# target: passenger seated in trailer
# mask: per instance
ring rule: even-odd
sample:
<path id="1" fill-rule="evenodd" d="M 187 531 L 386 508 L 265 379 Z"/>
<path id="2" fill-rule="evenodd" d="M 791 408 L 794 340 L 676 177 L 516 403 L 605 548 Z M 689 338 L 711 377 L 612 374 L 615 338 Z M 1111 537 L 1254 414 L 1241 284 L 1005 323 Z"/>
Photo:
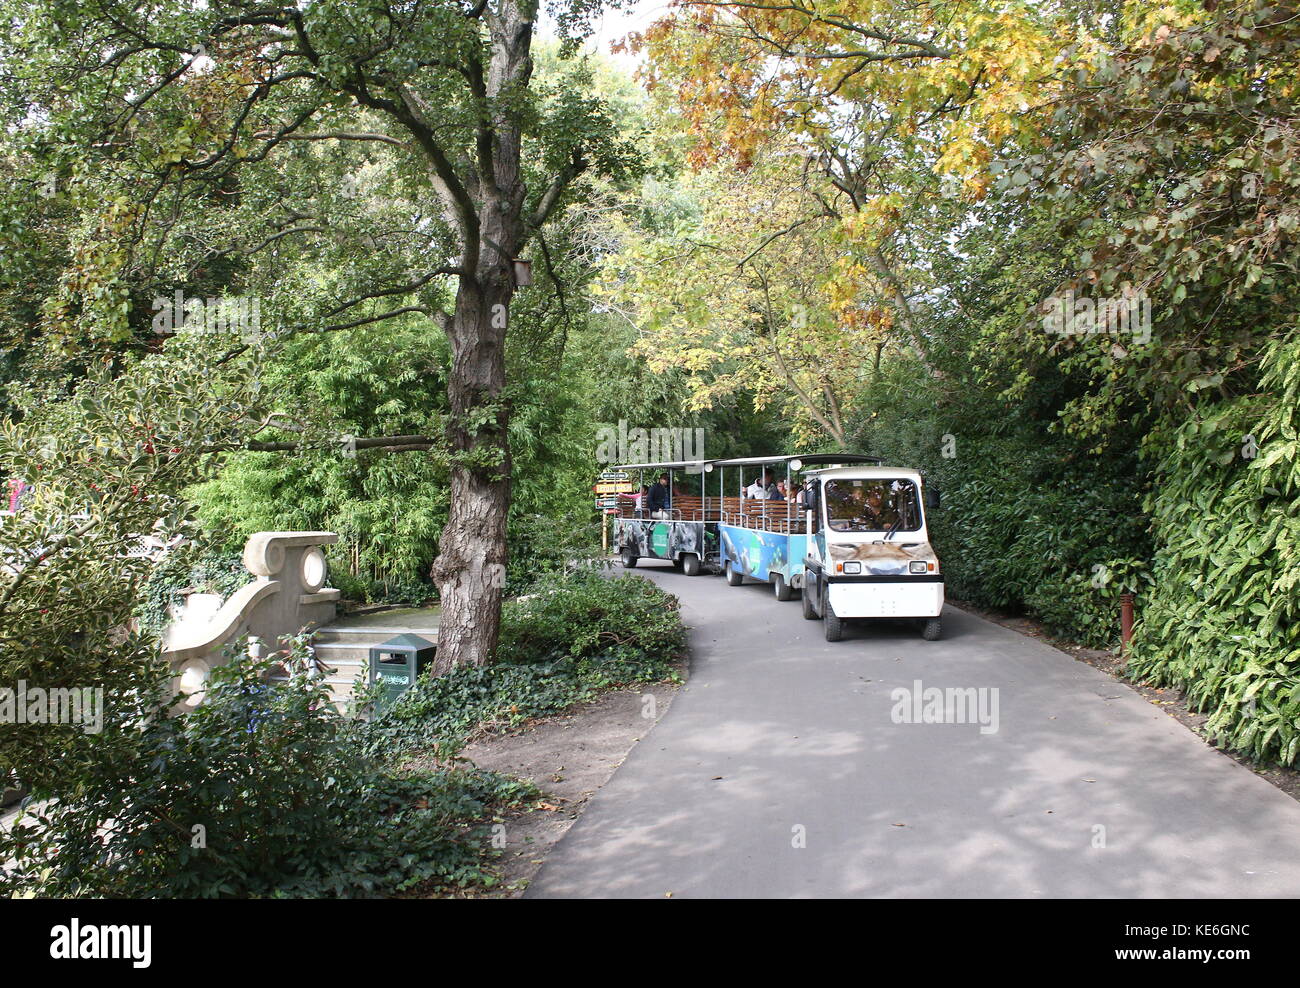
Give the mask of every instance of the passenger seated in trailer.
<path id="1" fill-rule="evenodd" d="M 649 492 L 649 486 L 643 485 L 635 494 L 621 495 L 628 498 L 633 502 L 633 516 L 637 518 L 642 518 Z"/>
<path id="2" fill-rule="evenodd" d="M 647 499 L 647 508 L 652 518 L 661 519 L 668 518 L 671 505 L 671 496 L 668 473 L 660 476 L 658 482 L 650 488 Z"/>

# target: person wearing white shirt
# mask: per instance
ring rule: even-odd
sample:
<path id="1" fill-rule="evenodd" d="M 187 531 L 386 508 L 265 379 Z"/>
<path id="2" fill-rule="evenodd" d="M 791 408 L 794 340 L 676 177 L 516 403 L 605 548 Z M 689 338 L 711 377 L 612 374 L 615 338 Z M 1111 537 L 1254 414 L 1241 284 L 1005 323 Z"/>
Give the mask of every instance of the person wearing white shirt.
<path id="1" fill-rule="evenodd" d="M 777 500 L 782 498 L 774 483 L 770 471 L 765 471 L 745 490 L 746 497 L 761 500 Z"/>

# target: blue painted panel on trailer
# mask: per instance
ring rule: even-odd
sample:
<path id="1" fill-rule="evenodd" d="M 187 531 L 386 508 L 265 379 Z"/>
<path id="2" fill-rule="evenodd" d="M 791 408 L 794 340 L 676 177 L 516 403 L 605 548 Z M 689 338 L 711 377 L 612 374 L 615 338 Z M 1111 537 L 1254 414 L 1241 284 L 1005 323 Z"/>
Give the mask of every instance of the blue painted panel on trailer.
<path id="1" fill-rule="evenodd" d="M 723 524 L 719 528 L 723 562 L 730 560 L 746 575 L 761 580 L 770 580 L 772 572 L 779 572 L 788 580 L 793 575 L 803 571 L 803 562 L 807 548 L 807 535 L 790 535 Z"/>
<path id="2" fill-rule="evenodd" d="M 808 536 L 804 534 L 792 534 L 788 536 L 789 544 L 787 552 L 788 562 L 788 568 L 785 574 L 788 582 L 791 577 L 804 571 L 804 561 L 808 553 Z"/>

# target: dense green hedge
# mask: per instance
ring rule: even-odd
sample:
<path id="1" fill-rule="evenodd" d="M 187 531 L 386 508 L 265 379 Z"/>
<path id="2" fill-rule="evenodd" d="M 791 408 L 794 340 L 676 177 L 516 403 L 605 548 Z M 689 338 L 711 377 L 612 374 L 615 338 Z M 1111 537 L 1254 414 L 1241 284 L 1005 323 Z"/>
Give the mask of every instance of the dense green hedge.
<path id="1" fill-rule="evenodd" d="M 1039 618 L 1053 632 L 1096 647 L 1112 646 L 1119 637 L 1119 594 L 1143 581 L 1146 521 L 1140 510 L 1141 491 L 1135 476 L 1100 476 L 1103 464 L 1059 465 L 1049 476 L 1029 477 L 1013 463 L 981 458 L 945 472 L 951 478 L 943 490 L 943 507 L 936 515 L 935 536 L 951 595 L 978 606 L 1024 612 Z"/>
<path id="2" fill-rule="evenodd" d="M 1153 569 L 1154 585 L 1141 610 L 1129 669 L 1132 676 L 1185 690 L 1194 708 L 1212 714 L 1207 727 L 1214 740 L 1257 759 L 1295 765 L 1300 757 L 1300 438 L 1300 341 L 1271 347 L 1264 359 L 1259 393 L 1212 406 L 1180 429 L 1161 463 L 1160 482 L 1148 503 L 1159 542 Z"/>

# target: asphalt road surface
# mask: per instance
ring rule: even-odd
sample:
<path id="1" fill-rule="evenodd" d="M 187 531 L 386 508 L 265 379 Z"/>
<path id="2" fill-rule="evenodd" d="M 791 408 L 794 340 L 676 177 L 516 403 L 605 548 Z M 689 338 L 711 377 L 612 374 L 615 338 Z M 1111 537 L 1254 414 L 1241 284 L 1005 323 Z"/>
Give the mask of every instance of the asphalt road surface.
<path id="1" fill-rule="evenodd" d="M 729 588 L 720 577 L 686 577 L 663 564 L 643 562 L 637 570 L 680 597 L 685 621 L 692 627 L 692 677 L 658 725 L 640 742 L 550 856 L 526 894 L 533 897 L 1257 897 L 1300 895 L 1300 805 L 1205 743 L 1122 684 L 1048 646 L 954 608 L 945 609 L 943 639 L 927 643 L 914 628 L 854 623 L 839 643 L 824 642 L 821 622 L 803 621 L 798 600 L 779 604 L 766 584 Z M 943 694 L 943 722 L 923 722 L 941 709 L 934 690 L 976 690 Z"/>

